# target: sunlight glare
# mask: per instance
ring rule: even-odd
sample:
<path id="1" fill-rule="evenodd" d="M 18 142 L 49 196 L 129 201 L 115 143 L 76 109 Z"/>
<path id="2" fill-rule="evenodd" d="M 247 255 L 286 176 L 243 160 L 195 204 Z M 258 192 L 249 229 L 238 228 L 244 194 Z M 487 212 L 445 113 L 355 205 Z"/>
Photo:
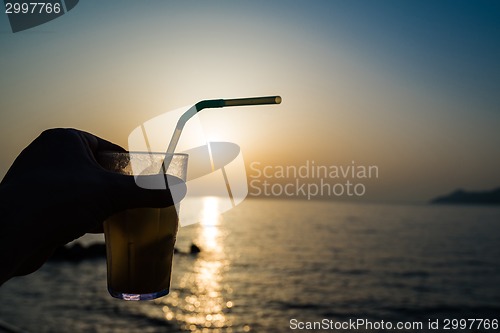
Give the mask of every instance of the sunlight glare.
<path id="1" fill-rule="evenodd" d="M 218 219 L 219 215 L 218 210 L 219 202 L 217 197 L 205 197 L 203 200 L 203 209 L 202 213 L 201 224 L 205 226 L 214 226 L 218 225 L 219 220 Z"/>
<path id="2" fill-rule="evenodd" d="M 219 221 L 219 216 L 218 207 L 219 205 L 218 198 L 214 197 L 205 197 L 203 200 L 203 207 L 202 216 L 200 224 L 201 228 L 200 239 L 201 244 L 206 250 L 219 252 L 221 250 L 218 243 L 219 231 L 218 227 Z"/>

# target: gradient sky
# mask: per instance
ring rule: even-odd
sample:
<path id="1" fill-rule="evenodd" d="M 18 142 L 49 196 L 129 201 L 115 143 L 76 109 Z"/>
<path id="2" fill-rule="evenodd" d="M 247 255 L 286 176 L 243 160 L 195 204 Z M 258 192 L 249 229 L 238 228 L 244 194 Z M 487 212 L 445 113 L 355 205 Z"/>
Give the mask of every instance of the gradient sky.
<path id="1" fill-rule="evenodd" d="M 281 106 L 212 110 L 202 115 L 209 138 L 234 142 L 241 146 L 247 165 L 255 161 L 268 165 L 300 165 L 312 159 L 318 164 L 337 165 L 355 163 L 379 166 L 380 178 L 367 186 L 366 200 L 422 201 L 457 188 L 475 190 L 492 188 L 500 184 L 500 1 L 266 1 L 228 2 L 85 0 L 64 16 L 33 29 L 12 34 L 5 13 L 0 16 L 0 176 L 4 175 L 17 154 L 44 129 L 52 127 L 73 127 L 86 130 L 126 146 L 128 134 L 141 123 L 167 111 L 205 99 L 279 94 L 284 98 Z"/>

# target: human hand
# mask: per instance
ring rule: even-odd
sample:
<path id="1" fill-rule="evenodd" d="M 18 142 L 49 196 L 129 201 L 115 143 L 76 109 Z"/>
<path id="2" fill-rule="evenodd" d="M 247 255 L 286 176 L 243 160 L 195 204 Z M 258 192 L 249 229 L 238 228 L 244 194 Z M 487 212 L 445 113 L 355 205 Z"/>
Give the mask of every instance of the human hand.
<path id="1" fill-rule="evenodd" d="M 96 153 L 104 151 L 125 151 L 121 147 L 88 133 L 72 129 L 51 129 L 44 132 L 27 147 L 18 156 L 0 184 L 0 285 L 12 276 L 28 274 L 38 269 L 50 256 L 54 249 L 71 241 L 89 232 L 102 232 L 102 222 L 114 213 L 132 208 L 145 207 L 165 207 L 173 204 L 172 196 L 169 190 L 150 190 L 137 187 L 133 176 L 122 175 L 108 171 L 101 167 L 96 160 Z M 177 183 L 183 182 L 179 178 Z"/>

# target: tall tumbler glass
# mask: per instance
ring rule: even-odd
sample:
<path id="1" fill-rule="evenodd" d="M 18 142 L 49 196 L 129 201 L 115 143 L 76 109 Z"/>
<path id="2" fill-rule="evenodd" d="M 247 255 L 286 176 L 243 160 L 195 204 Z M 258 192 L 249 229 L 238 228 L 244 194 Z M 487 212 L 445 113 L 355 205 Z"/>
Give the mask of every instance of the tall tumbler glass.
<path id="1" fill-rule="evenodd" d="M 169 293 L 173 255 L 178 227 L 178 214 L 179 204 L 165 208 L 142 208 L 125 210 L 110 217 L 104 223 L 104 227 L 107 256 L 107 272 L 108 290 L 112 297 L 128 300 L 149 300 L 164 296 Z M 129 175 L 158 175 L 160 170 L 165 171 L 163 165 L 165 159 L 169 165 L 165 173 L 186 180 L 188 154 L 174 154 L 167 156 L 163 153 L 131 152 L 105 152 L 99 154 L 98 158 L 101 165 L 108 170 Z"/>

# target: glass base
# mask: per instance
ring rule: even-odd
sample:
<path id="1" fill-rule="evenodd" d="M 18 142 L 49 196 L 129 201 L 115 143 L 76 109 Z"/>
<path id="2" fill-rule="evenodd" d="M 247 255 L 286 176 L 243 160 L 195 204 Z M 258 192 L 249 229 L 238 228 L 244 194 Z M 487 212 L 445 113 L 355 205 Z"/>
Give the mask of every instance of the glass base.
<path id="1" fill-rule="evenodd" d="M 110 289 L 108 289 L 109 292 L 111 296 L 120 299 L 130 301 L 134 301 L 151 300 L 162 297 L 168 294 L 169 293 L 169 289 L 167 289 L 157 292 L 145 294 L 136 294 L 126 293 L 116 292 Z"/>

